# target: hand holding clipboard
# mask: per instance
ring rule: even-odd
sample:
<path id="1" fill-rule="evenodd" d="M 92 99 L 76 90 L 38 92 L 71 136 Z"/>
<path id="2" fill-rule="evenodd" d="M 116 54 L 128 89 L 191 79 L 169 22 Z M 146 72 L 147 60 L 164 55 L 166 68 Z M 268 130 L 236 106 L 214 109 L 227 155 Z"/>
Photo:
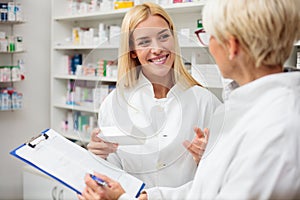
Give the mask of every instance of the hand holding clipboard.
<path id="1" fill-rule="evenodd" d="M 81 194 L 85 186 L 84 177 L 87 173 L 93 174 L 94 171 L 104 174 L 120 182 L 125 191 L 134 197 L 138 196 L 141 190 L 144 188 L 145 184 L 140 180 L 120 169 L 103 159 L 99 158 L 90 152 L 65 138 L 63 136 L 51 129 L 47 129 L 41 133 L 41 134 L 15 149 L 9 153 L 41 171 L 47 175 L 67 186 L 79 194 Z"/>

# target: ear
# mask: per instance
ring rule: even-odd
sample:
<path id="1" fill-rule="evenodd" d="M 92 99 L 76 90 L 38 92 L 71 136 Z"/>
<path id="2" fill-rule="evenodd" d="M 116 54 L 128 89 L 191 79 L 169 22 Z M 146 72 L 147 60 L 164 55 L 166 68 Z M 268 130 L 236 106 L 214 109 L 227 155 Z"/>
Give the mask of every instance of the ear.
<path id="1" fill-rule="evenodd" d="M 239 50 L 239 43 L 237 39 L 233 36 L 230 36 L 228 40 L 226 45 L 228 50 L 229 55 L 228 59 L 229 57 L 229 60 L 232 60 L 237 54 Z"/>
<path id="2" fill-rule="evenodd" d="M 131 51 L 130 54 L 131 54 L 131 58 L 133 58 L 133 59 L 137 58 L 137 53 L 136 55 L 135 51 Z"/>

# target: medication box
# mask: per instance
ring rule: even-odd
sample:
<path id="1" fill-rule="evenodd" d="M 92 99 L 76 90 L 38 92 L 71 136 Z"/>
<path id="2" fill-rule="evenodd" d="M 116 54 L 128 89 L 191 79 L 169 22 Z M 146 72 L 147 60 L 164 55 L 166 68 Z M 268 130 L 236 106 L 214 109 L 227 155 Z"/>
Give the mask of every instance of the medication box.
<path id="1" fill-rule="evenodd" d="M 114 2 L 114 9 L 118 9 L 129 8 L 134 6 L 134 2 L 132 1 L 118 1 Z"/>
<path id="2" fill-rule="evenodd" d="M 122 131 L 117 127 L 113 126 L 110 126 L 106 127 L 100 127 L 101 131 L 98 135 L 98 137 L 105 141 L 113 143 L 117 143 L 120 145 L 140 145 L 145 143 L 145 138 L 146 137 L 139 133 L 140 134 L 134 133 L 126 133 Z"/>

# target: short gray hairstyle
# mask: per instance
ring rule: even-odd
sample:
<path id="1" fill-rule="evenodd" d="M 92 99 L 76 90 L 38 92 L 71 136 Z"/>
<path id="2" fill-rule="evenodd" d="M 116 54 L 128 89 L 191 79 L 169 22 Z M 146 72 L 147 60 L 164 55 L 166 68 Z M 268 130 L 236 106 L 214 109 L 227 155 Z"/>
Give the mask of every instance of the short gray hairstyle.
<path id="1" fill-rule="evenodd" d="M 247 53 L 250 60 L 254 62 L 256 66 L 270 66 L 283 65 L 291 53 L 295 41 L 300 40 L 300 0 L 208 0 L 203 11 L 203 22 L 205 30 L 210 34 L 216 38 L 218 42 L 224 45 L 228 36 L 231 35 L 237 38 L 242 47 Z"/>

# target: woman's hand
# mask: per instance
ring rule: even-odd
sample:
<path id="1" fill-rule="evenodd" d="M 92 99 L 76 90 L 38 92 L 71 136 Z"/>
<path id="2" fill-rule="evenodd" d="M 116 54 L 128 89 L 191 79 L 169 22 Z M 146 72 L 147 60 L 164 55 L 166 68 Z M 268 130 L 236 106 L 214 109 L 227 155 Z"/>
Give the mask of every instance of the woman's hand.
<path id="1" fill-rule="evenodd" d="M 98 128 L 94 128 L 91 134 L 91 139 L 87 147 L 88 150 L 96 155 L 100 156 L 101 158 L 106 159 L 110 153 L 112 153 L 116 152 L 118 145 L 119 144 L 107 142 L 101 139 L 97 136 L 100 132 L 100 129 Z"/>
<path id="2" fill-rule="evenodd" d="M 200 161 L 205 150 L 206 146 L 208 142 L 209 135 L 209 131 L 206 127 L 203 131 L 199 128 L 195 126 L 194 131 L 196 134 L 195 138 L 191 141 L 193 142 L 187 141 L 187 140 L 183 142 L 183 144 L 187 150 L 191 153 L 196 163 L 199 164 Z"/>
<path id="3" fill-rule="evenodd" d="M 107 183 L 107 185 L 105 186 L 101 186 L 96 183 L 96 181 L 91 178 L 89 174 L 86 175 L 85 178 L 86 187 L 82 193 L 82 195 L 78 195 L 79 200 L 117 200 L 121 195 L 125 193 L 125 191 L 119 183 L 115 181 L 104 175 L 97 173 L 93 174 Z"/>

